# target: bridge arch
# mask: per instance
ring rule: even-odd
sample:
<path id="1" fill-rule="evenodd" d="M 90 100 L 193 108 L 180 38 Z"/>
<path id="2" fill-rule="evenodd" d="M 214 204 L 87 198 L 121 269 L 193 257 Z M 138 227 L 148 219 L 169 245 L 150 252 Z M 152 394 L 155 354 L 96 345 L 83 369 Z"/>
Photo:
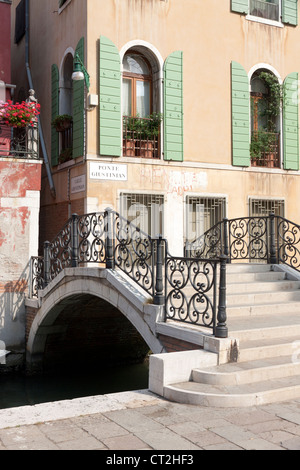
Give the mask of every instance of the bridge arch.
<path id="1" fill-rule="evenodd" d="M 120 354 L 124 353 L 126 342 L 131 340 L 141 348 L 143 341 L 154 354 L 165 352 L 164 348 L 155 333 L 155 323 L 161 312 L 161 308 L 152 304 L 146 294 L 140 291 L 118 272 L 104 269 L 90 268 L 66 268 L 41 292 L 39 299 L 27 306 L 27 325 L 29 322 L 26 354 L 27 370 L 32 372 L 42 370 L 46 353 L 55 345 L 58 349 L 63 342 L 66 335 L 66 330 L 70 331 L 70 325 L 78 320 L 77 328 L 96 317 L 91 312 L 95 309 L 98 313 L 98 319 L 114 321 L 114 326 L 120 321 L 119 330 L 123 330 L 124 348 Z M 83 349 L 82 354 L 84 354 L 84 345 L 79 342 L 78 347 Z"/>

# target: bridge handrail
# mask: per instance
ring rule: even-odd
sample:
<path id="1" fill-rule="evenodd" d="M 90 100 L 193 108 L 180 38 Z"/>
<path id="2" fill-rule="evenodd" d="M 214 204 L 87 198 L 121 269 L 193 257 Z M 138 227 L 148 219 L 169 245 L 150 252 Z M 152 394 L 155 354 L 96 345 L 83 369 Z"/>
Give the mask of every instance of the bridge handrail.
<path id="1" fill-rule="evenodd" d="M 65 267 L 75 267 L 91 263 L 104 266 L 109 269 L 119 268 L 150 295 L 155 305 L 165 305 L 165 319 L 188 322 L 210 328 L 217 333 L 217 302 L 216 287 L 217 265 L 221 263 L 220 259 L 195 259 L 187 257 L 174 257 L 170 255 L 167 240 L 159 236 L 155 238 L 144 232 L 138 227 L 115 211 L 108 209 L 103 212 L 98 212 L 81 215 L 73 214 L 52 242 L 44 242 L 44 257 L 33 257 L 31 261 L 31 280 L 30 297 L 38 297 L 38 291 L 46 287 Z M 224 322 L 222 332 L 219 325 L 219 334 L 225 335 L 227 330 Z M 189 297 L 184 291 L 187 287 L 192 293 Z M 219 298 L 219 313 L 221 303 Z"/>

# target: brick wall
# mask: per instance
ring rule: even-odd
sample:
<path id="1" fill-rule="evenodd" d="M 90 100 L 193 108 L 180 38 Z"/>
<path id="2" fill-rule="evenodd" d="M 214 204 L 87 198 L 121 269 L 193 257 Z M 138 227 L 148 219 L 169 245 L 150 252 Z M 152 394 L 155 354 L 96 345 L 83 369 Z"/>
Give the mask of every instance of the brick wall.
<path id="1" fill-rule="evenodd" d="M 200 346 L 195 344 L 189 343 L 185 341 L 175 338 L 170 337 L 163 335 L 159 335 L 159 339 L 162 344 L 165 348 L 167 352 L 176 352 L 190 350 L 200 349 Z"/>

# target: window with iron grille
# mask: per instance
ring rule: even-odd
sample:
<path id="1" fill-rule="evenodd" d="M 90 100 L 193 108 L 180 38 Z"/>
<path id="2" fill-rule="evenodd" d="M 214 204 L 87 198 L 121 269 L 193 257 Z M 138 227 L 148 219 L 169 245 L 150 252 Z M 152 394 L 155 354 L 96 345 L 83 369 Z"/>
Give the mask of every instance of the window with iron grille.
<path id="1" fill-rule="evenodd" d="M 138 227 L 144 232 L 155 238 L 158 234 L 163 234 L 164 226 L 164 195 L 142 194 L 138 194 L 122 193 L 120 200 L 120 212 L 121 216 L 128 220 Z"/>
<path id="2" fill-rule="evenodd" d="M 186 200 L 186 210 L 187 219 L 186 228 L 186 240 L 192 241 L 199 237 L 208 230 L 223 219 L 226 215 L 226 197 L 200 197 L 188 196 Z"/>
<path id="3" fill-rule="evenodd" d="M 250 213 L 250 217 L 268 216 L 273 213 L 278 216 L 285 217 L 285 204 L 284 200 L 268 199 L 250 199 L 250 205 L 249 209 Z"/>

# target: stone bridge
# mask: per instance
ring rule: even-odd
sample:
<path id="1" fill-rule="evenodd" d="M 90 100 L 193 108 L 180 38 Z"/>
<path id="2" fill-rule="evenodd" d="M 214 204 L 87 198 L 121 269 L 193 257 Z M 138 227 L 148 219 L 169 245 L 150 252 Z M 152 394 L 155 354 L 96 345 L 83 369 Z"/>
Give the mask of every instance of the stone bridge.
<path id="1" fill-rule="evenodd" d="M 221 340 L 218 340 L 209 332 L 173 322 L 166 323 L 164 319 L 164 306 L 154 305 L 152 297 L 142 289 L 121 271 L 103 268 L 89 267 L 90 268 L 79 267 L 75 268 L 64 268 L 44 289 L 39 291 L 38 298 L 26 299 L 26 354 L 27 372 L 34 373 L 42 371 L 45 367 L 98 366 L 104 360 L 106 364 L 122 361 L 142 361 L 150 351 L 154 354 L 178 351 L 206 349 L 215 351 L 220 348 Z M 227 341 L 222 347 L 227 348 Z"/>

